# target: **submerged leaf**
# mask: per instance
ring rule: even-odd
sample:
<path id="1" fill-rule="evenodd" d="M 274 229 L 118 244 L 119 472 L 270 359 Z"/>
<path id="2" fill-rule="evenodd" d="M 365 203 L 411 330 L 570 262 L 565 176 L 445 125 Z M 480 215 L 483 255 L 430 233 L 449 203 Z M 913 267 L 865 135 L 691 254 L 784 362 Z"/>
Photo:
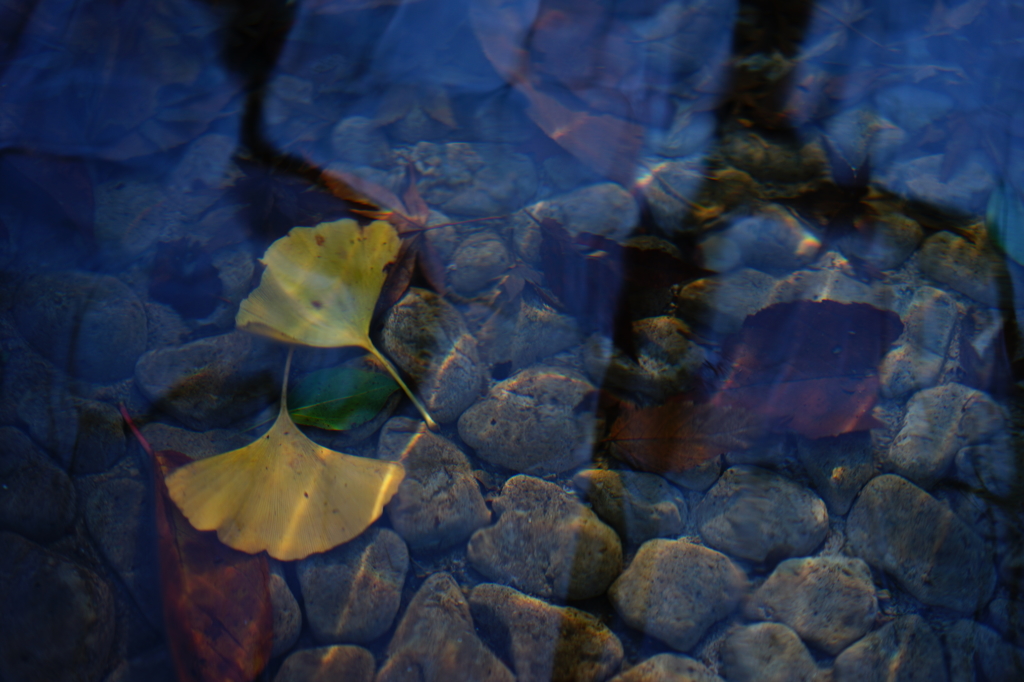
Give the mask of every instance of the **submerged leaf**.
<path id="1" fill-rule="evenodd" d="M 705 403 L 701 404 L 676 399 L 657 406 L 642 409 L 627 407 L 612 425 L 607 441 L 612 443 L 617 454 L 638 469 L 655 473 L 679 472 L 689 469 L 725 452 L 748 448 L 763 432 L 762 420 L 756 415 L 741 408 L 723 407 Z"/>
<path id="2" fill-rule="evenodd" d="M 343 365 L 337 367 L 314 371 L 302 377 L 289 393 L 290 415 L 296 423 L 330 430 L 343 431 L 360 425 L 370 420 L 378 414 L 389 398 L 399 387 L 390 376 L 370 370 Z"/>
<path id="3" fill-rule="evenodd" d="M 170 496 L 196 529 L 216 530 L 220 541 L 229 546 L 248 553 L 267 552 L 270 556 L 283 561 L 302 559 L 310 554 L 323 552 L 355 538 L 378 518 L 404 478 L 404 469 L 400 464 L 348 455 L 316 444 L 301 432 L 289 415 L 283 399 L 279 416 L 269 431 L 248 446 L 189 464 L 175 471 L 166 480 Z"/>
<path id="4" fill-rule="evenodd" d="M 747 318 L 741 330 L 724 344 L 724 355 L 734 362 L 726 382 L 712 400 L 713 405 L 747 408 L 773 421 L 777 429 L 794 431 L 812 439 L 878 427 L 879 423 L 870 413 L 878 398 L 879 383 L 878 368 L 885 353 L 902 332 L 903 326 L 898 314 L 863 303 L 842 303 L 826 301 L 798 301 L 775 304 Z"/>

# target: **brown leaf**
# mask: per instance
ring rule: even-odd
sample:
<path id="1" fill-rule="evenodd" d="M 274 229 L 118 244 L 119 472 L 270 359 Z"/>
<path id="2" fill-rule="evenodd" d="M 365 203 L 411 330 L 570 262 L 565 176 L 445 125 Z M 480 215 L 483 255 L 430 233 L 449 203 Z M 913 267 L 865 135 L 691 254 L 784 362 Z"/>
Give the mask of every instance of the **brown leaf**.
<path id="1" fill-rule="evenodd" d="M 874 428 L 880 424 L 870 414 L 878 398 L 878 368 L 883 356 L 902 332 L 903 326 L 897 314 L 863 303 L 842 303 L 827 301 L 798 301 L 775 304 L 747 318 L 740 332 L 726 340 L 722 353 L 733 361 L 731 372 L 711 403 L 721 406 L 738 407 L 755 412 L 772 421 L 776 429 L 794 431 L 812 439 Z"/>
<path id="2" fill-rule="evenodd" d="M 191 461 L 186 455 L 172 451 L 154 453 L 159 488 L 156 497 L 156 515 L 164 614 L 169 647 L 181 682 L 250 682 L 262 671 L 269 659 L 273 635 L 273 617 L 269 588 L 269 569 L 265 555 L 250 555 L 231 549 L 218 541 L 215 533 L 196 531 L 168 497 L 163 479 L 172 470 Z"/>
<path id="3" fill-rule="evenodd" d="M 698 404 L 678 398 L 657 406 L 645 408 L 625 407 L 613 424 L 606 441 L 611 443 L 615 454 L 639 469 L 655 473 L 679 472 L 689 469 L 725 452 L 748 448 L 763 432 L 762 421 L 757 415 L 741 408 L 704 403 Z"/>

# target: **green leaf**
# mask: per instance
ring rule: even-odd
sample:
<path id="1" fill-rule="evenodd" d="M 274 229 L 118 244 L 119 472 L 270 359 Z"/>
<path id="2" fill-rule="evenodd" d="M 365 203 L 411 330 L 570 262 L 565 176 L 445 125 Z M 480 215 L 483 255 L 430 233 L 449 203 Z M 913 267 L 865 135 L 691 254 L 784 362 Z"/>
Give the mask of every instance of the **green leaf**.
<path id="1" fill-rule="evenodd" d="M 331 430 L 342 431 L 361 425 L 376 416 L 384 406 L 388 399 L 400 387 L 390 376 L 373 371 L 342 365 L 337 367 L 312 372 L 303 376 L 289 392 L 288 403 L 291 407 L 289 411 L 295 423 Z"/>

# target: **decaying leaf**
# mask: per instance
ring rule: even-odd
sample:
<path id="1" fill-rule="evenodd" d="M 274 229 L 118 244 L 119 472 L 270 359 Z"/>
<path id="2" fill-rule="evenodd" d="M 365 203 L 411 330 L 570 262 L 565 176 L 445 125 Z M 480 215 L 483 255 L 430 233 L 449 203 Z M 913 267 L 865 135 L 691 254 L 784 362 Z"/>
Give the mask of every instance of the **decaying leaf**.
<path id="1" fill-rule="evenodd" d="M 269 431 L 250 445 L 178 468 L 165 480 L 171 498 L 193 526 L 200 530 L 214 530 L 225 545 L 250 553 L 265 551 L 277 560 L 290 561 L 328 550 L 358 536 L 381 515 L 384 505 L 392 498 L 405 475 L 401 464 L 347 455 L 318 445 L 302 433 L 289 416 L 284 389 L 279 416 Z"/>
<path id="2" fill-rule="evenodd" d="M 308 227 L 296 227 L 269 247 L 262 261 L 266 266 L 260 284 L 241 304 L 235 321 L 238 328 L 288 343 L 319 347 L 357 346 L 365 349 L 379 359 L 414 404 L 430 428 L 437 430 L 437 426 L 422 404 L 413 394 L 392 364 L 371 342 L 369 331 L 376 303 L 387 276 L 386 268 L 398 255 L 400 240 L 394 228 L 386 222 L 376 221 L 362 229 L 355 221 L 347 219 Z"/>
<path id="3" fill-rule="evenodd" d="M 212 534 L 196 531 L 171 502 L 164 481 L 170 472 L 192 461 L 185 455 L 172 451 L 153 452 L 122 406 L 122 413 L 152 461 L 155 487 L 156 526 L 164 620 L 168 644 L 179 682 L 252 682 L 270 659 L 273 636 L 273 609 L 270 595 L 268 562 L 265 556 L 244 554 L 223 545 Z"/>
<path id="4" fill-rule="evenodd" d="M 349 365 L 314 371 L 302 377 L 289 392 L 290 414 L 295 423 L 331 430 L 342 431 L 361 425 L 375 417 L 398 387 L 391 377 L 382 373 Z"/>
<path id="5" fill-rule="evenodd" d="M 826 301 L 798 301 L 776 304 L 746 318 L 742 330 L 724 343 L 724 356 L 733 360 L 730 374 L 710 403 L 723 407 L 739 407 L 756 413 L 770 420 L 776 429 L 795 431 L 809 438 L 819 438 L 874 428 L 880 424 L 870 413 L 877 401 L 879 385 L 878 368 L 885 353 L 902 332 L 903 326 L 897 314 L 863 303 L 842 303 Z"/>
<path id="6" fill-rule="evenodd" d="M 698 404 L 678 398 L 660 405 L 644 408 L 626 407 L 613 424 L 606 440 L 612 444 L 615 453 L 638 469 L 655 473 L 680 472 L 696 466 L 716 456 L 729 451 L 748 448 L 764 431 L 763 420 L 753 413 L 741 408 L 704 403 Z"/>

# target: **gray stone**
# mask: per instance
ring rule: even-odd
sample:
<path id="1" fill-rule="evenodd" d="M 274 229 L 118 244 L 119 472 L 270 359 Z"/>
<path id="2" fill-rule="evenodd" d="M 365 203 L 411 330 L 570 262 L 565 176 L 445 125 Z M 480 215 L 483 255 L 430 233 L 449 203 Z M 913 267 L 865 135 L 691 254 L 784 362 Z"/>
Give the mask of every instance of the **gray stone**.
<path id="1" fill-rule="evenodd" d="M 1024 599 L 1016 595 L 1011 599 L 997 596 L 989 605 L 988 614 L 993 627 L 1012 643 L 1016 646 L 1020 647 L 1024 646 Z"/>
<path id="2" fill-rule="evenodd" d="M 416 187 L 426 202 L 449 214 L 476 216 L 490 216 L 508 213 L 521 207 L 533 197 L 537 187 L 537 174 L 532 162 L 526 155 L 515 152 L 511 146 L 500 144 L 474 144 L 462 142 L 443 144 L 420 142 L 411 150 L 411 156 L 420 177 Z"/>
<path id="3" fill-rule="evenodd" d="M 794 270 L 807 264 L 817 256 L 821 241 L 798 217 L 787 209 L 779 205 L 767 204 L 754 215 L 738 219 L 722 232 L 716 232 L 701 242 L 700 249 L 705 267 L 716 272 L 724 272 L 745 266 L 769 272 L 782 272 Z"/>
<path id="4" fill-rule="evenodd" d="M 779 564 L 769 577 L 754 593 L 744 606 L 744 615 L 751 620 L 764 620 L 784 623 L 793 629 L 802 639 L 820 648 L 830 655 L 835 655 L 864 635 L 873 627 L 879 609 L 869 567 L 862 560 L 839 556 L 822 556 L 787 560 Z"/>
<path id="5" fill-rule="evenodd" d="M 836 658 L 833 667 L 834 682 L 859 682 L 867 680 L 883 680 L 887 682 L 911 682 L 924 681 L 945 682 L 948 678 L 941 645 L 938 639 L 923 619 L 916 615 L 900 617 L 868 635 L 845 650 Z"/>
<path id="6" fill-rule="evenodd" d="M 854 170 L 864 169 L 868 164 L 875 169 L 887 167 L 906 139 L 906 133 L 887 119 L 878 115 L 874 107 L 861 105 L 855 108 L 849 108 L 829 118 L 825 123 L 825 132 L 829 143 L 840 157 Z"/>
<path id="7" fill-rule="evenodd" d="M 691 490 L 702 492 L 711 487 L 720 477 L 722 469 L 722 456 L 716 456 L 692 468 L 682 472 L 667 472 L 662 476 L 674 485 Z"/>
<path id="8" fill-rule="evenodd" d="M 306 615 L 314 638 L 320 643 L 368 642 L 386 632 L 391 625 L 399 608 L 401 592 L 409 565 L 408 550 L 404 541 L 390 529 L 372 528 L 356 539 L 324 554 L 314 555 L 300 562 L 297 569 Z"/>
<path id="9" fill-rule="evenodd" d="M 135 295 L 125 284 L 111 277 L 72 272 L 41 274 L 31 277 L 19 288 L 13 312 L 19 328 L 32 347 L 58 367 L 74 375 L 91 381 L 109 383 L 131 376 L 136 361 L 146 349 L 147 321 L 143 307 Z"/>
<path id="10" fill-rule="evenodd" d="M 110 472 L 76 479 L 79 497 L 84 500 L 83 511 L 87 529 L 106 560 L 120 578 L 147 620 L 156 627 L 161 626 L 161 601 L 158 576 L 159 567 L 155 532 L 154 503 L 148 482 L 144 482 L 141 473 L 130 462 L 126 461 Z"/>
<path id="11" fill-rule="evenodd" d="M 229 425 L 264 408 L 277 398 L 279 389 L 277 379 L 281 364 L 277 352 L 265 341 L 245 332 L 236 331 L 223 335 L 201 339 L 181 346 L 150 351 L 140 358 L 135 371 L 136 384 L 145 397 L 190 428 L 197 431 Z"/>
<path id="12" fill-rule="evenodd" d="M 478 355 L 476 341 L 470 335 L 461 314 L 448 302 L 435 293 L 424 289 L 411 288 L 401 300 L 385 314 L 382 336 L 383 349 L 400 368 L 412 376 L 416 383 L 415 391 L 435 420 L 442 424 L 454 421 L 477 397 L 484 384 L 485 374 Z"/>
<path id="13" fill-rule="evenodd" d="M 830 514 L 844 516 L 849 510 L 856 496 L 866 483 L 877 474 L 870 435 L 866 432 L 856 432 L 832 438 L 811 439 L 800 439 L 797 443 L 797 453 L 817 492 L 824 499 Z"/>
<path id="14" fill-rule="evenodd" d="M 412 599 L 387 648 L 387 658 L 376 678 L 376 682 L 449 682 L 453 680 L 473 680 L 477 682 L 514 682 L 515 676 L 483 643 L 476 634 L 468 602 L 454 579 L 448 573 L 435 573 L 426 579 Z"/>
<path id="15" fill-rule="evenodd" d="M 658 316 L 636 320 L 632 325 L 635 342 L 635 359 L 618 350 L 613 354 L 605 374 L 605 380 L 610 387 L 642 394 L 655 402 L 660 402 L 674 394 L 682 392 L 691 387 L 700 369 L 705 365 L 707 354 L 703 348 L 691 340 L 693 334 L 683 322 L 674 316 Z"/>
<path id="16" fill-rule="evenodd" d="M 273 614 L 273 636 L 271 658 L 275 658 L 288 651 L 294 646 L 298 639 L 302 628 L 302 616 L 300 607 L 285 578 L 283 565 L 274 560 L 270 560 L 269 590 Z"/>
<path id="17" fill-rule="evenodd" d="M 1017 481 L 1019 466 L 1012 437 L 1005 433 L 996 436 L 992 442 L 966 447 L 959 450 L 955 458 L 956 475 L 959 480 L 970 486 L 973 490 L 984 492 L 997 498 L 1010 499 Z"/>
<path id="18" fill-rule="evenodd" d="M 957 304 L 947 293 L 932 287 L 921 286 L 916 289 L 912 298 L 901 315 L 904 326 L 904 330 L 894 349 L 887 354 L 879 370 L 883 396 L 896 398 L 917 390 L 934 386 L 938 381 L 945 364 L 953 331 L 960 316 Z"/>
<path id="19" fill-rule="evenodd" d="M 866 225 L 858 225 L 858 229 L 841 238 L 838 243 L 839 248 L 845 255 L 858 258 L 883 271 L 899 267 L 911 256 L 925 235 L 921 227 L 914 219 L 898 214 L 886 214 Z"/>
<path id="20" fill-rule="evenodd" d="M 397 492 L 386 508 L 391 525 L 413 551 L 442 549 L 464 542 L 474 531 L 490 522 L 491 515 L 486 505 L 468 459 L 457 446 L 446 438 L 430 432 L 423 422 L 403 417 L 394 417 L 385 424 L 381 432 L 378 448 L 378 459 L 401 462 L 405 468 L 405 476 Z"/>
<path id="21" fill-rule="evenodd" d="M 722 678 L 713 672 L 700 662 L 689 657 L 665 653 L 653 656 L 615 677 L 610 682 L 722 682 Z"/>
<path id="22" fill-rule="evenodd" d="M 986 626 L 971 620 L 961 619 L 954 623 L 942 636 L 949 662 L 950 682 L 974 682 L 980 678 L 987 681 L 1006 680 L 1020 680 L 1024 674 L 1024 651 L 1005 641 L 997 632 Z"/>
<path id="23" fill-rule="evenodd" d="M 511 371 L 516 372 L 525 368 L 539 360 L 563 351 L 579 342 L 580 338 L 579 326 L 574 318 L 558 312 L 545 303 L 527 295 L 507 307 L 499 307 L 476 333 L 476 337 L 481 345 L 481 353 L 491 365 L 507 362 L 511 362 Z"/>
<path id="24" fill-rule="evenodd" d="M 186 454 L 193 459 L 202 459 L 243 447 L 253 441 L 252 436 L 239 431 L 224 429 L 213 429 L 208 431 L 198 432 L 158 422 L 150 422 L 140 429 L 143 436 L 155 451 L 172 450 Z"/>
<path id="25" fill-rule="evenodd" d="M 678 315 L 694 325 L 725 336 L 740 331 L 746 317 L 755 313 L 767 305 L 777 283 L 772 276 L 755 269 L 740 269 L 722 276 L 698 279 L 684 286 L 676 298 Z"/>
<path id="26" fill-rule="evenodd" d="M 592 450 L 593 414 L 590 406 L 595 388 L 587 380 L 567 370 L 533 367 L 522 371 L 492 387 L 485 398 L 467 409 L 458 421 L 459 436 L 485 461 L 519 472 L 530 473 L 558 473 L 578 466 L 590 460 Z"/>
<path id="27" fill-rule="evenodd" d="M 819 668 L 796 632 L 785 625 L 776 623 L 760 623 L 754 625 L 737 628 L 730 633 L 723 646 L 722 655 L 724 673 L 729 682 L 828 682 L 827 672 Z"/>
<path id="28" fill-rule="evenodd" d="M 585 496 L 599 516 L 616 530 L 626 543 L 638 545 L 657 537 L 676 537 L 682 533 L 688 518 L 688 511 L 685 499 L 681 493 L 660 476 L 638 472 L 589 469 L 577 473 L 573 479 L 574 486 Z"/>
<path id="29" fill-rule="evenodd" d="M 790 557 L 810 554 L 823 541 L 828 530 L 828 515 L 824 502 L 816 495 L 802 486 L 767 470 L 745 465 L 729 467 L 693 511 L 700 534 L 709 545 L 731 555 L 759 562 L 774 562 Z"/>
<path id="30" fill-rule="evenodd" d="M 468 597 L 474 622 L 486 639 L 493 641 L 498 650 L 509 652 L 517 682 L 546 682 L 550 680 L 569 682 L 600 682 L 609 678 L 617 671 L 622 661 L 623 649 L 617 637 L 595 616 L 571 607 L 557 607 L 502 585 L 482 584 L 475 587 Z"/>
<path id="31" fill-rule="evenodd" d="M 454 254 L 451 263 L 448 267 L 447 278 L 448 285 L 458 294 L 464 296 L 471 296 L 479 292 L 503 274 L 511 266 L 511 259 L 505 243 L 494 233 L 486 230 L 469 235 L 461 242 Z"/>
<path id="32" fill-rule="evenodd" d="M 920 248 L 918 265 L 924 275 L 984 305 L 994 307 L 1000 304 L 1001 293 L 999 283 L 1007 277 L 1006 268 L 1003 258 L 990 248 L 985 248 L 986 240 L 980 237 L 976 244 L 947 231 L 940 231 L 928 237 Z"/>
<path id="33" fill-rule="evenodd" d="M 694 201 L 706 180 L 706 171 L 701 158 L 675 160 L 649 156 L 642 161 L 650 181 L 638 185 L 655 224 L 662 233 L 670 237 L 687 230 L 688 226 L 686 220 L 694 211 Z"/>
<path id="34" fill-rule="evenodd" d="M 898 476 L 887 474 L 874 478 L 862 491 L 848 516 L 847 537 L 852 552 L 872 565 L 892 575 L 902 587 L 925 604 L 940 606 L 970 614 L 983 607 L 992 594 L 995 584 L 995 575 L 991 556 L 980 537 L 943 504 L 912 483 Z"/>
<path id="35" fill-rule="evenodd" d="M 940 209 L 973 214 L 983 213 L 988 198 L 995 184 L 992 168 L 986 159 L 979 155 L 969 157 L 947 178 L 943 171 L 945 154 L 937 154 L 894 164 L 888 174 L 880 179 L 880 184 L 887 189 L 910 199 L 926 203 Z"/>
<path id="36" fill-rule="evenodd" d="M 597 234 L 618 241 L 624 240 L 639 222 L 639 208 L 633 196 L 619 184 L 607 182 L 583 187 L 571 192 L 538 202 L 528 207 L 526 211 L 539 223 L 546 219 L 554 220 L 573 236 L 579 233 Z"/>
<path id="37" fill-rule="evenodd" d="M 69 468 L 72 474 L 91 474 L 106 471 L 124 456 L 126 449 L 124 430 L 124 421 L 118 409 L 107 403 L 89 400 L 76 401 L 77 411 L 77 430 L 74 449 Z"/>
<path id="38" fill-rule="evenodd" d="M 0 678 L 14 682 L 95 682 L 106 669 L 114 640 L 115 628 L 114 602 L 109 586 L 93 572 L 12 533 L 0 532 L 0 613 L 4 613 L 4 627 L 0 629 Z"/>
<path id="39" fill-rule="evenodd" d="M 951 383 L 919 391 L 908 402 L 903 422 L 889 449 L 882 453 L 880 460 L 882 466 L 929 489 L 946 474 L 961 448 L 989 441 L 1004 430 L 1005 420 L 1002 409 L 983 392 L 959 384 Z"/>
<path id="40" fill-rule="evenodd" d="M 341 120 L 333 127 L 330 140 L 336 159 L 348 163 L 386 168 L 390 160 L 390 152 L 386 138 L 370 118 L 353 116 Z"/>
<path id="41" fill-rule="evenodd" d="M 775 183 L 798 183 L 816 179 L 824 171 L 826 159 L 823 150 L 816 142 L 801 143 L 797 141 L 776 141 L 766 139 L 757 133 L 748 131 L 741 131 L 725 136 L 721 142 L 722 154 L 732 166 L 766 182 Z"/>
<path id="42" fill-rule="evenodd" d="M 76 494 L 70 478 L 18 428 L 0 426 L 0 529 L 13 531 L 37 542 L 46 542 L 59 537 L 73 522 L 76 510 Z"/>
<path id="43" fill-rule="evenodd" d="M 726 556 L 712 549 L 683 540 L 654 539 L 642 545 L 627 569 L 612 585 L 609 594 L 616 611 L 630 627 L 656 638 L 680 651 L 691 650 L 712 625 L 733 612 L 748 589 L 748 581 L 743 571 Z"/>
<path id="44" fill-rule="evenodd" d="M 344 682 L 370 682 L 374 679 L 375 663 L 373 656 L 369 651 L 361 647 L 352 645 L 334 645 L 300 650 L 293 653 L 286 658 L 274 679 L 274 682 L 328 682 L 344 680 Z"/>
<path id="45" fill-rule="evenodd" d="M 585 599 L 602 594 L 621 571 L 622 551 L 620 540 L 613 529 L 601 522 L 593 512 L 553 483 L 520 474 L 509 479 L 491 505 L 498 522 L 475 532 L 469 541 L 467 556 L 472 566 L 489 578 L 543 598 L 565 600 Z"/>

